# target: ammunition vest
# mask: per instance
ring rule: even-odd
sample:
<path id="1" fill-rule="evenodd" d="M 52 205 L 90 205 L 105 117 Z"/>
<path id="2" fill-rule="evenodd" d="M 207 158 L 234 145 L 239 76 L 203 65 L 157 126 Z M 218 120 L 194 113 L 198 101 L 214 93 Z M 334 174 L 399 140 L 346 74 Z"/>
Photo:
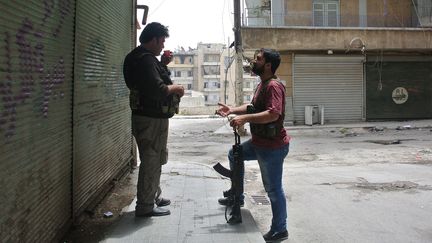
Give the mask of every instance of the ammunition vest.
<path id="1" fill-rule="evenodd" d="M 157 118 L 171 118 L 176 113 L 178 113 L 180 98 L 177 94 L 171 94 L 166 97 L 161 97 L 161 99 L 153 99 L 141 93 L 137 88 L 137 82 L 143 82 L 142 77 L 137 77 L 133 75 L 125 75 L 125 81 L 130 91 L 129 99 L 130 103 L 130 107 L 132 111 L 132 114 L 139 115 L 147 116 Z M 139 54 L 138 54 L 136 58 L 125 65 L 130 65 L 129 71 L 139 68 L 139 61 L 145 56 L 150 56 L 155 59 L 155 62 L 159 64 L 160 69 L 159 73 L 161 78 L 166 85 L 170 85 L 173 84 L 170 78 L 170 74 L 167 68 L 160 63 L 153 54 L 147 51 L 145 51 Z"/>
<path id="2" fill-rule="evenodd" d="M 264 124 L 250 123 L 251 133 L 260 137 L 265 138 L 271 139 L 280 135 L 280 132 L 283 126 L 279 120 Z M 272 80 L 277 77 L 274 76 L 268 80 L 262 81 L 260 90 L 261 91 L 257 92 L 258 88 L 255 90 L 255 94 L 256 98 L 251 102 L 255 109 L 255 114 L 266 110 L 266 103 L 269 98 L 267 92 L 266 93 L 267 86 Z M 284 116 L 284 114 L 281 115 Z M 275 81 L 278 82 L 280 81 Z"/>

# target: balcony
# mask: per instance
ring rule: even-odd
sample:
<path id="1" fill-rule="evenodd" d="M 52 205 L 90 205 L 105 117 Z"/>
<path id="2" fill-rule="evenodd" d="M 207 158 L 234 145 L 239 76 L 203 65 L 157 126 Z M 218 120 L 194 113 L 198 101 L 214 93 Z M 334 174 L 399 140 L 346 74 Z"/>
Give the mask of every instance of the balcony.
<path id="1" fill-rule="evenodd" d="M 204 88 L 203 91 L 206 92 L 219 92 L 220 90 L 220 88 L 215 87 L 212 87 L 208 88 Z"/>
<path id="2" fill-rule="evenodd" d="M 190 77 L 175 77 L 171 76 L 171 79 L 174 81 L 188 81 L 192 82 L 194 78 L 192 76 Z"/>
<path id="3" fill-rule="evenodd" d="M 383 28 L 425 28 L 432 27 L 432 2 L 429 0 L 415 0 L 380 1 L 370 0 L 346 0 L 342 1 L 334 0 L 313 0 L 309 1 L 299 0 L 242 0 L 242 26 L 247 27 L 315 27 L 319 28 L 326 27 L 336 27 Z"/>
<path id="4" fill-rule="evenodd" d="M 243 46 L 245 50 L 253 50 L 263 47 L 271 47 L 279 50 L 296 51 L 309 51 L 334 50 L 342 52 L 358 51 L 362 49 L 366 51 L 383 50 L 423 51 L 432 49 L 432 5 L 427 1 L 423 1 L 414 7 L 413 2 L 408 0 L 402 0 L 389 2 L 377 1 L 367 1 L 367 5 L 360 6 L 359 1 L 348 0 L 344 1 L 328 1 L 326 6 L 323 1 L 303 1 L 299 0 L 281 1 L 271 1 L 271 3 L 280 4 L 280 6 L 259 5 L 260 1 L 246 0 L 242 14 L 242 27 L 241 27 Z"/>
<path id="5" fill-rule="evenodd" d="M 220 90 L 220 83 L 215 84 L 213 85 L 209 85 L 205 83 L 203 91 L 206 92 L 219 92 Z"/>
<path id="6" fill-rule="evenodd" d="M 310 11 L 304 12 L 290 12 L 286 14 L 275 16 L 270 16 L 270 14 L 259 14 L 250 16 L 246 15 L 243 16 L 242 23 L 242 27 L 298 27 L 331 28 L 427 28 L 432 27 L 432 20 L 431 16 L 426 16 L 419 18 L 417 16 L 409 15 L 406 16 L 402 15 L 371 15 L 335 14 L 331 15 L 323 14 L 319 15 Z"/>
<path id="7" fill-rule="evenodd" d="M 396 29 L 368 28 L 369 29 L 341 28 L 308 28 L 304 27 L 280 28 L 258 28 L 244 27 L 241 29 L 244 49 L 251 50 L 255 50 L 263 47 L 269 47 L 281 50 L 304 51 L 325 50 L 337 50 L 345 52 L 358 51 L 364 47 L 364 51 L 381 50 L 396 50 L 419 51 L 432 49 L 432 29 L 406 29 L 402 28 Z M 262 38 L 266 36 L 272 36 L 272 38 Z"/>
<path id="8" fill-rule="evenodd" d="M 203 66 L 219 66 L 220 64 L 220 62 L 216 61 L 204 61 L 203 64 Z"/>

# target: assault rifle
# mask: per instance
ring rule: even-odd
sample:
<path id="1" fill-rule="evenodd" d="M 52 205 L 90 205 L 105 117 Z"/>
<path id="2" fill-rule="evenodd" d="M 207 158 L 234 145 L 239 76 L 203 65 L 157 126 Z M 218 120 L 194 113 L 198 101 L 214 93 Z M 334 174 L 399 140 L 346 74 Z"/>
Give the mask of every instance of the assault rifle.
<path id="1" fill-rule="evenodd" d="M 216 171 L 223 176 L 230 178 L 231 182 L 231 188 L 229 191 L 225 191 L 223 194 L 224 197 L 228 197 L 229 201 L 232 202 L 231 216 L 231 218 L 227 219 L 227 223 L 232 224 L 242 223 L 242 219 L 240 207 L 240 201 L 244 191 L 244 164 L 242 147 L 240 144 L 240 136 L 234 127 L 235 143 L 232 147 L 233 151 L 234 166 L 232 170 L 227 169 L 219 163 L 213 166 Z"/>

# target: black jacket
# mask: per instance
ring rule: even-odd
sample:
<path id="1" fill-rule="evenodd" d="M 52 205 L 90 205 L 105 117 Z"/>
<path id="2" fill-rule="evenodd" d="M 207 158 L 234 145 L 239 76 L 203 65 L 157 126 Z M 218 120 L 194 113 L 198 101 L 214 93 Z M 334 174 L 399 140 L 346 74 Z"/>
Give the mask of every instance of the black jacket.
<path id="1" fill-rule="evenodd" d="M 168 68 L 164 65 L 150 52 L 143 47 L 139 46 L 130 52 L 125 58 L 123 68 L 124 77 L 126 84 L 130 91 L 130 106 L 133 114 L 159 118 L 168 118 L 173 116 L 173 114 L 164 112 L 163 107 L 172 100 L 172 96 L 168 95 L 168 85 L 172 84 Z"/>

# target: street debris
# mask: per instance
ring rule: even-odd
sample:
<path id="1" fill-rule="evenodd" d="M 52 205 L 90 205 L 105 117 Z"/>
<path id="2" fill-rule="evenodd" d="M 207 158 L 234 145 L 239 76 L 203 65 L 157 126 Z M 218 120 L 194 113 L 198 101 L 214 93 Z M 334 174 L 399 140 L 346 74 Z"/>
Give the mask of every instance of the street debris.
<path id="1" fill-rule="evenodd" d="M 113 217 L 113 213 L 110 211 L 108 211 L 104 213 L 104 218 L 109 218 Z"/>
<path id="2" fill-rule="evenodd" d="M 381 132 L 385 130 L 387 128 L 383 127 L 378 127 L 374 126 L 376 127 L 370 127 L 367 129 L 371 132 Z"/>
<path id="3" fill-rule="evenodd" d="M 361 178 L 356 178 L 361 182 L 329 182 L 318 184 L 319 185 L 324 185 L 328 186 L 335 185 L 352 185 L 348 188 L 367 189 L 367 190 L 384 191 L 398 191 L 414 189 L 423 190 L 432 190 L 432 186 L 430 185 L 420 185 L 416 183 L 409 181 L 402 181 L 386 182 L 382 182 L 374 183 L 370 182 L 365 179 L 360 177 Z"/>
<path id="4" fill-rule="evenodd" d="M 365 142 L 375 143 L 377 144 L 388 145 L 401 144 L 401 140 L 397 139 L 392 139 L 394 140 L 366 140 Z"/>
<path id="5" fill-rule="evenodd" d="M 414 128 L 410 125 L 406 125 L 402 126 L 399 126 L 395 129 L 398 130 L 405 130 Z"/>

